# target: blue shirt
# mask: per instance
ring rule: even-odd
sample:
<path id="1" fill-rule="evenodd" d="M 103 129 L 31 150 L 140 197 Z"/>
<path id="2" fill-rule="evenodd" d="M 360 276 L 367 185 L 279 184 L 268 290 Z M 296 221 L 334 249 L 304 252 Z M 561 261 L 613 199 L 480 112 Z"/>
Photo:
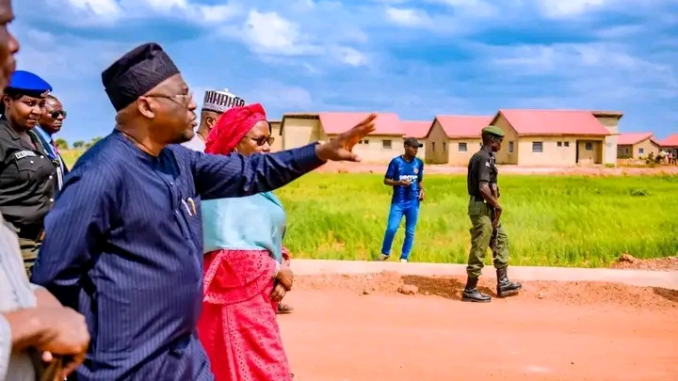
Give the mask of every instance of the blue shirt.
<path id="1" fill-rule="evenodd" d="M 424 165 L 423 161 L 416 157 L 411 161 L 408 162 L 402 155 L 392 159 L 384 177 L 395 181 L 408 180 L 412 183 L 409 187 L 399 186 L 395 186 L 393 190 L 392 204 L 408 202 L 414 200 L 419 200 L 420 184 L 423 179 Z"/>
<path id="2" fill-rule="evenodd" d="M 230 156 L 210 155 L 193 151 L 178 145 L 168 146 L 156 157 L 145 154 L 119 132 L 113 132 L 90 149 L 82 156 L 67 178 L 53 208 L 45 219 L 46 236 L 32 273 L 34 283 L 46 286 L 63 304 L 77 308 L 86 318 L 92 339 L 85 363 L 77 371 L 79 381 L 150 381 L 212 381 L 208 359 L 195 334 L 203 299 L 203 259 L 200 199 L 209 199 L 246 196 L 275 189 L 288 183 L 323 164 L 316 156 L 314 144 L 278 153 L 245 157 L 235 154 Z"/>
<path id="3" fill-rule="evenodd" d="M 39 138 L 45 150 L 48 154 L 51 160 L 58 160 L 59 167 L 57 171 L 58 183 L 58 191 L 63 187 L 63 178 L 67 172 L 65 165 L 62 159 L 52 144 L 53 138 L 45 131 L 41 127 L 37 126 L 33 129 Z"/>

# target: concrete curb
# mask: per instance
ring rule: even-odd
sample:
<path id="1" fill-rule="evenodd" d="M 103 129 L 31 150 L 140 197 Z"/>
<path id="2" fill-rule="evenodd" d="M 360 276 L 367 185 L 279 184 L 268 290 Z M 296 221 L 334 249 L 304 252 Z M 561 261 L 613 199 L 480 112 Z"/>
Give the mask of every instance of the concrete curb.
<path id="1" fill-rule="evenodd" d="M 512 279 L 524 281 L 587 281 L 617 283 L 642 287 L 659 287 L 669 289 L 678 290 L 678 271 L 661 271 L 575 268 L 512 266 L 509 271 Z M 376 273 L 387 271 L 395 272 L 405 275 L 434 276 L 466 276 L 465 265 L 453 264 L 382 262 L 292 259 L 292 267 L 296 275 L 342 274 L 353 275 Z M 485 267 L 484 276 L 488 278 L 496 278 L 492 267 Z"/>

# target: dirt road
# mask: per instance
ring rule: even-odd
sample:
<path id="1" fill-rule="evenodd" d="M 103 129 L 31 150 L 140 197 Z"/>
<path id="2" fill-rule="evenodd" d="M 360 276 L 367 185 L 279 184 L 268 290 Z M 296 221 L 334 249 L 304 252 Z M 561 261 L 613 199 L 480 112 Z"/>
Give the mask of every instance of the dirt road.
<path id="1" fill-rule="evenodd" d="M 577 300 L 570 295 L 559 297 L 554 293 L 569 289 L 564 284 L 548 288 L 549 299 L 534 297 L 536 285 L 527 284 L 526 296 L 481 305 L 466 303 L 438 296 L 408 296 L 378 291 L 363 295 L 350 287 L 319 289 L 307 283 L 288 295 L 286 300 L 296 308 L 293 314 L 279 317 L 286 347 L 297 381 L 478 381 L 505 380 L 674 381 L 678 380 L 678 308 L 673 294 L 647 293 L 647 289 L 624 288 L 624 290 L 656 301 L 629 303 L 628 295 L 604 295 L 597 291 L 604 304 L 597 304 L 587 299 Z M 585 291 L 588 286 L 578 283 L 577 292 Z M 601 287 L 615 292 L 619 287 Z"/>

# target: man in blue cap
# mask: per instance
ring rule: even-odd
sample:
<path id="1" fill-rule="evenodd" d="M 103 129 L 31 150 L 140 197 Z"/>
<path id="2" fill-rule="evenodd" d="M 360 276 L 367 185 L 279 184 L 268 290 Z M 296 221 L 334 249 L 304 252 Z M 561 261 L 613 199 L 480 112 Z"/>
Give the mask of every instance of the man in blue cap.
<path id="1" fill-rule="evenodd" d="M 39 250 L 44 234 L 43 220 L 54 203 L 55 193 L 59 181 L 58 162 L 52 159 L 34 130 L 43 114 L 47 96 L 52 90 L 51 85 L 35 74 L 27 71 L 15 71 L 2 99 L 0 125 L 0 160 L 3 164 L 0 168 L 0 209 L 6 221 L 12 224 L 19 235 L 22 252 L 27 270 L 31 268 Z"/>
<path id="2" fill-rule="evenodd" d="M 497 296 L 503 297 L 515 294 L 522 288 L 520 283 L 512 282 L 508 279 L 507 270 L 509 258 L 508 237 L 500 222 L 502 208 L 499 203 L 498 171 L 494 154 L 501 149 L 504 133 L 498 126 L 487 126 L 482 131 L 482 148 L 470 158 L 468 166 L 467 189 L 470 196 L 468 208 L 468 214 L 472 224 L 471 233 L 471 247 L 469 255 L 467 270 L 468 280 L 462 295 L 462 300 L 469 302 L 491 302 L 490 296 L 482 293 L 477 289 L 478 280 L 484 265 L 483 261 L 488 248 L 492 249 L 493 257 L 497 275 Z"/>

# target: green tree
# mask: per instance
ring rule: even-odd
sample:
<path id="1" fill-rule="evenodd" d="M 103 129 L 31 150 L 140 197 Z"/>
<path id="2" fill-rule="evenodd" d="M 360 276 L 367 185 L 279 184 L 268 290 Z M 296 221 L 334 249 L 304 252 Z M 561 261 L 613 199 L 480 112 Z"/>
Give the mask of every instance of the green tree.
<path id="1" fill-rule="evenodd" d="M 84 146 L 84 141 L 77 141 L 73 143 L 73 147 L 76 148 L 83 148 Z"/>
<path id="2" fill-rule="evenodd" d="M 56 139 L 55 143 L 58 149 L 67 149 L 69 148 L 68 143 L 65 139 L 61 138 L 57 138 L 59 139 Z"/>

